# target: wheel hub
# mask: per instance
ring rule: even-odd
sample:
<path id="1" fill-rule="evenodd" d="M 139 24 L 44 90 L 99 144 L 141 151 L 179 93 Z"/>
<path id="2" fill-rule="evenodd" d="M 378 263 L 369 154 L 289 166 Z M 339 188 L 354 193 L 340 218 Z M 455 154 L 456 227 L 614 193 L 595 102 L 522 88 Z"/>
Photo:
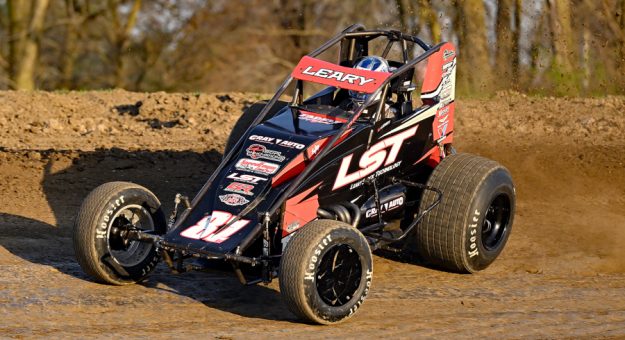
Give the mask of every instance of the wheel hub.
<path id="1" fill-rule="evenodd" d="M 316 273 L 316 281 L 317 291 L 322 300 L 331 306 L 339 307 L 346 304 L 355 294 L 360 284 L 362 273 L 362 268 L 359 255 L 353 248 L 345 244 L 332 246 L 323 256 Z"/>
<path id="2" fill-rule="evenodd" d="M 108 245 L 109 251 L 115 261 L 124 266 L 129 267 L 139 264 L 145 259 L 151 249 L 151 245 L 147 243 L 129 239 L 128 236 L 130 230 L 139 230 L 150 231 L 154 230 L 154 223 L 148 210 L 139 205 L 130 205 L 114 214 L 108 234 Z"/>
<path id="3" fill-rule="evenodd" d="M 492 250 L 496 249 L 504 238 L 507 231 L 510 220 L 510 200 L 508 196 L 502 193 L 495 197 L 490 204 L 483 222 L 482 227 L 481 238 L 483 247 L 487 250 Z"/>

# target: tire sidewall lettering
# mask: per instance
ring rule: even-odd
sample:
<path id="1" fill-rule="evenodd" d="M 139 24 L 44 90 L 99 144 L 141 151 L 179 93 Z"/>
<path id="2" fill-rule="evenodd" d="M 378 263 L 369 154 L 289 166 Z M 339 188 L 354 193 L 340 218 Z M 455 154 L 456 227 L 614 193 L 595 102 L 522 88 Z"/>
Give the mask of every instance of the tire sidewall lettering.
<path id="1" fill-rule="evenodd" d="M 347 234 L 355 231 L 343 230 L 336 230 L 325 235 L 318 241 L 310 254 L 309 254 L 303 277 L 304 289 L 309 294 L 306 294 L 307 304 L 316 311 L 317 314 L 325 320 L 333 322 L 352 315 L 359 309 L 369 293 L 372 281 L 373 273 L 372 258 L 367 244 L 362 244 Z M 329 306 L 322 300 L 317 291 L 315 274 L 317 269 L 324 256 L 332 247 L 340 244 L 344 244 L 348 245 L 358 252 L 363 271 L 360 286 L 352 298 L 347 304 L 337 307 Z M 363 250 L 367 250 L 369 254 L 365 254 Z M 337 315 L 344 315 L 338 319 Z"/>
<path id="2" fill-rule="evenodd" d="M 132 188 L 125 190 L 109 199 L 97 221 L 94 242 L 96 252 L 99 258 L 112 258 L 109 260 L 114 261 L 109 252 L 107 238 L 113 222 L 113 216 L 130 204 L 134 204 L 141 205 L 149 211 L 154 221 L 155 227 L 164 226 L 165 221 L 159 221 L 156 212 L 159 209 L 158 202 L 148 198 L 141 190 Z M 114 275 L 114 277 L 120 277 L 125 280 L 134 281 L 145 276 L 154 269 L 160 259 L 160 255 L 154 246 L 143 261 L 135 266 L 131 267 L 122 267 L 127 273 L 120 273 L 111 266 L 105 264 L 100 261 L 99 265 L 101 270 Z M 164 230 L 156 230 L 160 232 L 164 232 Z"/>
<path id="3" fill-rule="evenodd" d="M 466 215 L 463 241 L 464 243 L 464 251 L 463 256 L 469 267 L 476 271 L 486 268 L 499 254 L 503 249 L 506 243 L 510 233 L 514 211 L 513 210 L 504 237 L 495 249 L 489 250 L 484 247 L 482 241 L 482 230 L 488 207 L 496 196 L 503 193 L 508 195 L 514 208 L 514 190 L 508 175 L 501 168 L 493 172 L 490 173 L 482 186 L 475 194 L 472 202 Z"/>

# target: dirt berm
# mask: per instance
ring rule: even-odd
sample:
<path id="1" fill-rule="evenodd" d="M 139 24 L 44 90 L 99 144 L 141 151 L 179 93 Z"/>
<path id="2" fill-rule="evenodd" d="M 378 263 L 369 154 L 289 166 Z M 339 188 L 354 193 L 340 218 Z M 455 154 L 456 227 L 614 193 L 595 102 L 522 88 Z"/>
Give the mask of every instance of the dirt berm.
<path id="1" fill-rule="evenodd" d="M 232 275 L 196 273 L 171 276 L 163 265 L 142 285 L 116 287 L 92 283 L 82 272 L 72 255 L 71 226 L 80 202 L 93 187 L 110 180 L 131 180 L 151 188 L 170 210 L 175 192 L 193 196 L 218 163 L 227 134 L 243 108 L 264 96 L 234 93 L 222 94 L 150 94 L 112 91 L 108 92 L 30 93 L 0 92 L 0 337 L 172 337 L 186 336 L 227 338 L 310 337 L 318 338 L 407 337 L 427 336 L 444 337 L 625 337 L 625 97 L 593 99 L 569 98 L 537 98 L 505 92 L 484 100 L 460 99 L 457 104 L 456 149 L 496 159 L 512 171 L 518 194 L 518 211 L 508 247 L 489 269 L 474 275 L 457 275 L 375 257 L 372 294 L 354 319 L 336 326 L 324 327 L 299 324 L 281 302 L 276 283 L 268 286 L 241 287 Z"/>

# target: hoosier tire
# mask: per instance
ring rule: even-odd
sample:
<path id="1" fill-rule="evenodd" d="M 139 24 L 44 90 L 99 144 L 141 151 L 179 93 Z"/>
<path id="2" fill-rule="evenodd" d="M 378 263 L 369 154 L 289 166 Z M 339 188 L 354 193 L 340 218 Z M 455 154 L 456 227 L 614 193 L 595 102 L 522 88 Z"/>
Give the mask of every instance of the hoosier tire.
<path id="1" fill-rule="evenodd" d="M 441 203 L 425 216 L 423 220 L 416 228 L 415 236 L 417 251 L 425 260 L 446 270 L 463 273 L 472 273 L 485 269 L 494 261 L 504 248 L 511 230 L 515 208 L 515 190 L 510 174 L 506 168 L 494 161 L 470 154 L 454 154 L 445 157 L 432 173 L 427 184 L 442 191 L 443 196 Z M 425 190 L 420 205 L 421 212 L 436 200 L 436 193 Z"/>
<path id="2" fill-rule="evenodd" d="M 76 218 L 73 230 L 73 242 L 75 254 L 79 264 L 86 273 L 97 281 L 117 285 L 131 284 L 143 280 L 155 267 L 160 259 L 155 244 L 124 239 L 124 231 L 131 226 L 143 230 L 153 230 L 160 234 L 166 232 L 166 220 L 159 201 L 150 191 L 136 184 L 125 182 L 110 182 L 102 185 L 93 190 L 85 199 Z"/>
<path id="3" fill-rule="evenodd" d="M 366 239 L 358 230 L 344 223 L 331 220 L 316 220 L 305 225 L 290 240 L 282 256 L 279 280 L 281 293 L 286 304 L 291 311 L 300 318 L 314 323 L 325 324 L 338 323 L 352 316 L 362 304 L 369 292 L 372 278 L 372 254 Z"/>

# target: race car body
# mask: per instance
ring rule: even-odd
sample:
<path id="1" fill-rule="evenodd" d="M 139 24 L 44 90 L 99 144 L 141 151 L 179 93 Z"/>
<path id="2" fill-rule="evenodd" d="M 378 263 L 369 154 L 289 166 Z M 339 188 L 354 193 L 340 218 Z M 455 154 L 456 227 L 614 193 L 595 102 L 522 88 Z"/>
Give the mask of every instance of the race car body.
<path id="1" fill-rule="evenodd" d="M 248 107 L 232 130 L 222 161 L 192 202 L 179 196 L 167 226 L 157 199 L 146 189 L 127 183 L 104 184 L 87 198 L 76 222 L 76 251 L 82 267 L 99 280 L 116 284 L 135 282 L 147 277 L 160 255 L 174 272 L 211 268 L 212 260 L 229 262 L 242 283 L 249 284 L 280 279 L 281 291 L 290 310 L 305 320 L 327 324 L 341 321 L 354 314 L 370 291 L 373 273 L 372 251 L 378 249 L 415 256 L 425 262 L 457 272 L 476 272 L 489 266 L 503 249 L 510 232 L 514 213 L 515 191 L 508 170 L 493 161 L 467 154 L 457 154 L 453 148 L 455 104 L 456 50 L 450 42 L 431 46 L 417 38 L 392 30 L 368 30 L 354 24 L 300 60 L 271 100 Z M 335 64 L 320 57 L 325 51 L 337 47 L 339 59 Z M 385 48 L 373 57 L 372 41 L 386 40 Z M 391 57 L 392 46 L 399 46 L 399 57 Z M 422 53 L 408 58 L 418 48 Z M 283 100 L 288 89 L 291 95 Z"/>

